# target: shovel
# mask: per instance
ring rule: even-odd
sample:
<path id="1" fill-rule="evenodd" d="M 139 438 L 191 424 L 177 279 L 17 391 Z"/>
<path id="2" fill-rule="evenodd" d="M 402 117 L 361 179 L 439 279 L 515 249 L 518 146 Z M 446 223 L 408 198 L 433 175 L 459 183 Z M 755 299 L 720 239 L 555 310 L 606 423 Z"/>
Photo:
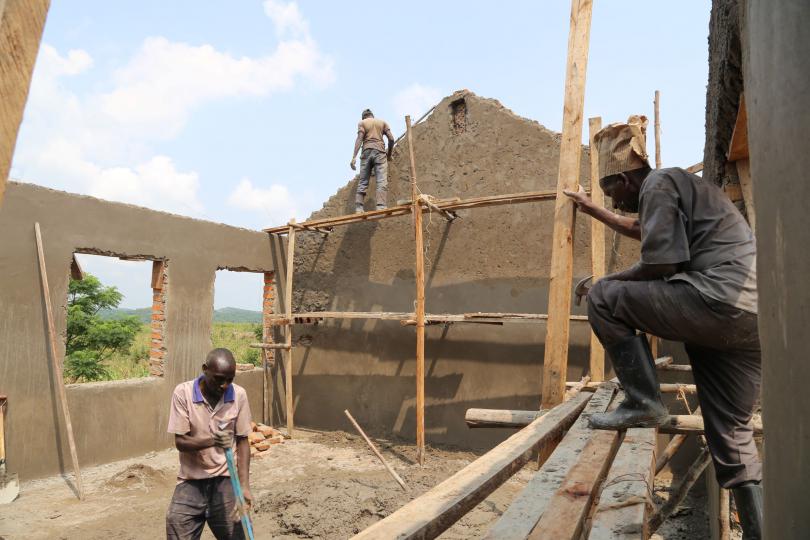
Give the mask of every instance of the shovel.
<path id="1" fill-rule="evenodd" d="M 6 504 L 15 500 L 19 493 L 19 481 L 17 473 L 6 473 L 5 452 L 4 427 L 4 409 L 8 398 L 4 395 L 0 395 L 0 504 Z"/>

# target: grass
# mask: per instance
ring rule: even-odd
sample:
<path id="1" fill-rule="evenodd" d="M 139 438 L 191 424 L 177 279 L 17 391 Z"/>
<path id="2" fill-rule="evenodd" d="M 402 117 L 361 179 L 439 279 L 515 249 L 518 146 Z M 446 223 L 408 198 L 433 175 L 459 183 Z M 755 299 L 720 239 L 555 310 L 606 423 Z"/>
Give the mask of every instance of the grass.
<path id="1" fill-rule="evenodd" d="M 232 351 L 238 363 L 261 364 L 261 357 L 258 349 L 250 349 L 248 344 L 260 341 L 254 333 L 259 325 L 252 323 L 214 322 L 212 329 L 212 348 L 226 348 Z M 109 380 L 118 380 L 145 377 L 149 376 L 150 326 L 144 324 L 136 336 L 133 343 L 128 351 L 113 355 L 104 362 L 111 376 Z M 171 363 L 171 358 L 166 359 Z M 201 364 L 204 359 L 199 359 Z"/>

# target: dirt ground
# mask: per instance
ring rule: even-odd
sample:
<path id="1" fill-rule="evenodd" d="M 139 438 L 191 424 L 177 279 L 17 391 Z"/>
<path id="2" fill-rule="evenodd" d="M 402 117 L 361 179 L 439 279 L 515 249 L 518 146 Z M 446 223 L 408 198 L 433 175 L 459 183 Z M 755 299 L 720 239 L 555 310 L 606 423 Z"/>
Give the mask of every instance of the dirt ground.
<path id="1" fill-rule="evenodd" d="M 304 538 L 348 538 L 399 508 L 413 497 L 423 493 L 475 459 L 476 454 L 447 447 L 428 449 L 425 468 L 416 467 L 415 448 L 412 444 L 392 441 L 378 441 L 384 455 L 413 490 L 410 494 L 404 493 L 357 436 L 341 432 L 318 432 L 296 431 L 296 439 L 274 446 L 272 455 L 251 462 L 251 486 L 255 498 L 254 525 L 257 538 L 299 539 Z M 0 538 L 7 540 L 24 539 L 154 539 L 164 537 L 165 512 L 171 498 L 177 466 L 177 452 L 171 449 L 84 470 L 86 501 L 78 502 L 65 478 L 55 477 L 24 483 L 20 497 L 13 503 L 0 508 Z M 534 473 L 530 465 L 519 472 L 444 534 L 441 539 L 454 540 L 481 538 Z M 676 517 L 666 522 L 654 538 L 671 539 L 701 538 L 707 535 L 706 502 L 700 499 L 687 499 Z M 656 485 L 657 495 L 666 495 L 665 485 Z M 212 539 L 207 529 L 202 538 Z"/>

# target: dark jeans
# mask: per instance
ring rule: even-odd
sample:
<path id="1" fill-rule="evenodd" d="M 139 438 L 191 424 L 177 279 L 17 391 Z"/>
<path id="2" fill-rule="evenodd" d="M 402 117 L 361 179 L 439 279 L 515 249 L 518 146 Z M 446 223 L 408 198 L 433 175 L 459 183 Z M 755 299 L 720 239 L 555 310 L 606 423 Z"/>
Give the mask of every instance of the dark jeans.
<path id="1" fill-rule="evenodd" d="M 229 477 L 221 476 L 208 479 L 183 481 L 176 486 L 166 519 L 166 531 L 167 539 L 188 540 L 196 540 L 200 538 L 206 521 L 216 538 L 220 540 L 244 540 L 244 534 L 239 520 L 234 521 L 235 498 Z"/>
<path id="2" fill-rule="evenodd" d="M 368 189 L 371 172 L 373 167 L 376 180 L 376 202 L 377 206 L 383 206 L 387 205 L 387 157 L 386 153 L 372 148 L 362 150 L 357 189 L 357 193 L 365 195 Z"/>
<path id="3" fill-rule="evenodd" d="M 761 481 L 761 466 L 750 423 L 754 407 L 759 396 L 761 377 L 761 356 L 756 315 L 706 297 L 688 282 L 654 280 L 650 281 L 599 281 L 591 289 L 588 296 L 588 317 L 594 332 L 606 348 L 636 334 L 637 330 L 669 340 L 683 342 L 689 357 L 704 422 L 706 439 L 714 462 L 718 481 L 725 489 L 750 481 Z"/>

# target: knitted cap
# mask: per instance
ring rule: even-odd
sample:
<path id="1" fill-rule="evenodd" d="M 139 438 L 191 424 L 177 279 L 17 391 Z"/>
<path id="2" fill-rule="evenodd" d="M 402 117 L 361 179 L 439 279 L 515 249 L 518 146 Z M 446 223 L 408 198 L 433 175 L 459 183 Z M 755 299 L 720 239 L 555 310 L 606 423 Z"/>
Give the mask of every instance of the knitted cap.
<path id="1" fill-rule="evenodd" d="M 646 116 L 640 115 L 629 116 L 627 123 L 614 123 L 607 126 L 595 134 L 594 141 L 598 158 L 598 165 L 599 179 L 616 174 L 648 166 L 646 147 L 646 127 L 648 122 Z"/>

